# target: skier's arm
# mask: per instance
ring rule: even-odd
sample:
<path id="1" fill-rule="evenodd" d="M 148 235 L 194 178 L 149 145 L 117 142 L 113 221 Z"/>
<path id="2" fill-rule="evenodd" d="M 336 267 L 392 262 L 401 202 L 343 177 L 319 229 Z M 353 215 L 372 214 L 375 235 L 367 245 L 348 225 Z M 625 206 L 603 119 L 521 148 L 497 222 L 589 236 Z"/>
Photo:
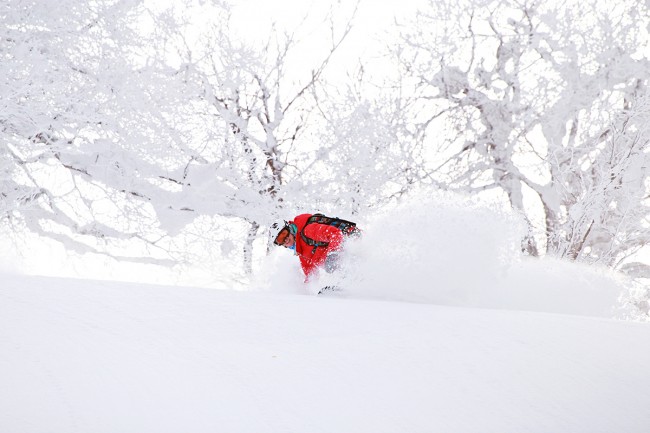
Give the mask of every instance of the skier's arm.
<path id="1" fill-rule="evenodd" d="M 338 250 L 343 242 L 343 233 L 337 228 L 329 225 L 321 224 L 310 224 L 305 227 L 304 232 L 307 237 L 319 242 L 327 242 L 328 246 L 326 248 L 328 252 Z"/>

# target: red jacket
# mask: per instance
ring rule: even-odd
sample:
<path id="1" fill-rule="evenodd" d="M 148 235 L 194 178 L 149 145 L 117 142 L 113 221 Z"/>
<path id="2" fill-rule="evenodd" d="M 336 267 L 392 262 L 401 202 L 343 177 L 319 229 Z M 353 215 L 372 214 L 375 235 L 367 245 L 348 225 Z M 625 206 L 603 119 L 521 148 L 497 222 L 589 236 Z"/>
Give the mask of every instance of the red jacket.
<path id="1" fill-rule="evenodd" d="M 312 223 L 304 227 L 308 219 L 313 214 L 302 214 L 295 217 L 293 222 L 297 227 L 297 231 L 295 247 L 295 251 L 298 256 L 307 281 L 316 270 L 323 265 L 328 254 L 339 249 L 343 241 L 343 233 L 337 228 L 330 225 L 316 223 Z M 325 247 L 316 247 L 308 245 L 302 237 L 301 234 L 304 228 L 304 235 L 315 241 L 330 243 Z"/>

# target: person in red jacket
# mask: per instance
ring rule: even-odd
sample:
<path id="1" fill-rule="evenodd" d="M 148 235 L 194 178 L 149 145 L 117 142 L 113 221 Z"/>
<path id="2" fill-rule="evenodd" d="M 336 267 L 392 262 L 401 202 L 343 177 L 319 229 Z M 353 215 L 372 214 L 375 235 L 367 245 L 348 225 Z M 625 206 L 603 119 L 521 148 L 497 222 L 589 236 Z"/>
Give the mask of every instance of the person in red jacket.
<path id="1" fill-rule="evenodd" d="M 297 216 L 291 221 L 286 222 L 277 235 L 274 241 L 276 245 L 295 250 L 295 254 L 299 257 L 300 263 L 305 276 L 305 281 L 309 281 L 316 271 L 321 268 L 330 273 L 338 268 L 339 253 L 344 240 L 344 233 L 350 234 L 359 232 L 354 223 L 334 218 L 325 217 L 319 214 L 302 214 Z M 331 221 L 341 221 L 342 224 L 331 225 Z M 329 220 L 330 224 L 322 223 Z"/>

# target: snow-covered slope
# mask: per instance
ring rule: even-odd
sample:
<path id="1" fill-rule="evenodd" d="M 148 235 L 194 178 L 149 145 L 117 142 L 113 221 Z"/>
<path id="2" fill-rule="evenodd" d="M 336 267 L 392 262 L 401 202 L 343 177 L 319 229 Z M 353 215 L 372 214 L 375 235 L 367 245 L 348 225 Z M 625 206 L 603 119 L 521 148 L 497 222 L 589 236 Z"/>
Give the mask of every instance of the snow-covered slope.
<path id="1" fill-rule="evenodd" d="M 646 324 L 540 313 L 474 309 L 422 304 L 279 294 L 248 293 L 4 275 L 0 292 L 0 433 L 144 432 L 411 433 L 440 432 L 647 433 L 650 429 L 650 327 Z"/>

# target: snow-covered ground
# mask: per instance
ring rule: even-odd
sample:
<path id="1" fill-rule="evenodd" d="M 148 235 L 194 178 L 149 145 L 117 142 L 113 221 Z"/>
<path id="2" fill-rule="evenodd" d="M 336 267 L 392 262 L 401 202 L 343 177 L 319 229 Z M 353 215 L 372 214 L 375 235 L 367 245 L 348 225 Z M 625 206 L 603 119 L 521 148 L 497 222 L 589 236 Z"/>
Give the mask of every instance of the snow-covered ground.
<path id="1" fill-rule="evenodd" d="M 650 430 L 650 327 L 646 324 L 558 314 L 458 307 L 406 302 L 270 293 L 253 293 L 4 275 L 0 292 L 0 433 L 138 432 L 355 433 L 437 432 L 646 433 Z"/>
<path id="2" fill-rule="evenodd" d="M 7 272 L 0 276 L 0 433 L 175 433 L 179 432 L 278 433 L 466 433 L 646 433 L 650 431 L 650 324 L 612 320 L 625 314 L 618 299 L 625 291 L 617 276 L 599 269 L 548 258 L 542 261 L 521 256 L 522 223 L 515 215 L 457 198 L 437 196 L 408 201 L 363 223 L 363 238 L 347 244 L 345 278 L 325 275 L 305 286 L 296 259 L 289 250 L 273 249 L 246 292 L 71 279 L 21 276 Z M 345 291 L 313 296 L 323 284 L 340 284 Z"/>

